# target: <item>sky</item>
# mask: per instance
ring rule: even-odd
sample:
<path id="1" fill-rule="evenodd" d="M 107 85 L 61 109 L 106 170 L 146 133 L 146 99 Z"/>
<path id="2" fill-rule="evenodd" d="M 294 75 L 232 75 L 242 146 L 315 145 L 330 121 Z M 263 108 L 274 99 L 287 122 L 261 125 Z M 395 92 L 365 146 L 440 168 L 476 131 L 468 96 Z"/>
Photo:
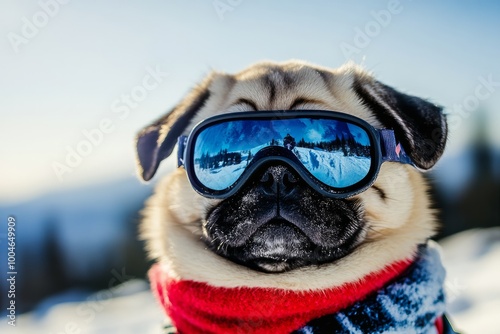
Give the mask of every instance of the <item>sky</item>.
<path id="1" fill-rule="evenodd" d="M 350 60 L 360 63 L 381 81 L 407 93 L 423 97 L 443 106 L 449 115 L 451 133 L 447 156 L 457 154 L 466 147 L 478 113 L 484 111 L 489 139 L 500 148 L 500 112 L 500 45 L 498 41 L 500 1 L 433 1 L 427 0 L 355 1 L 266 1 L 262 0 L 168 1 L 118 1 L 44 0 L 36 1 L 0 0 L 0 188 L 0 202 L 16 201 L 53 191 L 135 175 L 134 136 L 139 130 L 175 105 L 187 91 L 213 69 L 229 72 L 238 71 L 257 61 L 299 59 L 334 68 Z M 169 168 L 165 162 L 159 170 L 164 172 Z"/>

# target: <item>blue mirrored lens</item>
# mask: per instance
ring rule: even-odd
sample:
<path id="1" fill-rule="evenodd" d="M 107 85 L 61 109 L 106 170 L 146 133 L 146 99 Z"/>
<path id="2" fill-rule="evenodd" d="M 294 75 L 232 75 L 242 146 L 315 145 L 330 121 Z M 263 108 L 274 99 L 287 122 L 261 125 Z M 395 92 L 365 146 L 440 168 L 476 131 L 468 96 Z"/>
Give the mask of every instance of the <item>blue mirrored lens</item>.
<path id="1" fill-rule="evenodd" d="M 241 176 L 246 168 L 252 161 L 257 153 L 264 148 L 274 146 L 291 151 L 308 171 L 318 180 L 330 187 L 337 188 L 344 188 L 354 185 L 368 175 L 371 165 L 371 144 L 369 135 L 363 128 L 345 121 L 328 119 L 295 118 L 287 119 L 261 120 L 257 119 L 247 120 L 234 120 L 218 123 L 203 129 L 197 136 L 194 146 L 194 170 L 197 178 L 205 187 L 218 191 L 231 187 Z"/>

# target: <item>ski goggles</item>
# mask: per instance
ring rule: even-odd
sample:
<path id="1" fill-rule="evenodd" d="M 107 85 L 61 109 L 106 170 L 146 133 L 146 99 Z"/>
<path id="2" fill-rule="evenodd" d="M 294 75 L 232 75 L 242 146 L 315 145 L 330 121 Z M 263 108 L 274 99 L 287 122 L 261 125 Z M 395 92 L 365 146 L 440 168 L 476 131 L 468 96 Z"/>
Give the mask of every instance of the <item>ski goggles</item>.
<path id="1" fill-rule="evenodd" d="M 336 198 L 346 198 L 364 191 L 374 183 L 383 162 L 390 161 L 414 165 L 394 136 L 394 130 L 376 129 L 362 119 L 341 112 L 308 110 L 300 111 L 290 111 L 267 111 L 228 113 L 211 117 L 197 124 L 188 136 L 181 136 L 178 140 L 178 167 L 184 166 L 191 184 L 198 193 L 208 198 L 226 198 L 237 192 L 264 164 L 275 163 L 286 164 L 294 169 L 300 177 L 314 189 L 326 196 Z"/>

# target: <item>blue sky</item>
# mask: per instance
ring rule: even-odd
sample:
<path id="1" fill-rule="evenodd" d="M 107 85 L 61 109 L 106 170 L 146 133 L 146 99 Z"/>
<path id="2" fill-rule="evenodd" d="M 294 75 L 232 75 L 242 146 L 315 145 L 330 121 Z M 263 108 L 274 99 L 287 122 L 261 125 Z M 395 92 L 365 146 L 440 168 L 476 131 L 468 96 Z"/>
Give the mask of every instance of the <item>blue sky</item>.
<path id="1" fill-rule="evenodd" d="M 55 14 L 43 23 L 42 3 L 53 3 L 57 0 L 26 1 L 0 0 L 0 136 L 1 174 L 0 201 L 11 201 L 58 189 L 134 175 L 133 137 L 138 130 L 174 105 L 184 93 L 213 68 L 229 72 L 237 71 L 261 59 L 282 60 L 298 58 L 325 66 L 336 67 L 348 60 L 341 47 L 349 45 L 358 49 L 348 56 L 375 73 L 378 79 L 403 91 L 427 98 L 445 107 L 448 112 L 459 114 L 454 120 L 448 155 L 456 154 L 465 146 L 477 112 L 464 110 L 478 102 L 479 108 L 487 113 L 490 137 L 500 147 L 500 132 L 496 130 L 500 124 L 500 85 L 500 45 L 498 35 L 500 28 L 500 3 L 493 1 L 401 1 L 388 20 L 377 22 L 375 17 L 390 10 L 390 1 L 225 1 L 69 1 L 52 10 Z M 98 144 L 82 148 L 88 155 L 70 162 L 75 166 L 58 173 L 54 172 L 54 161 L 63 164 L 68 157 L 89 136 Z M 42 25 L 15 50 L 11 41 L 14 35 L 22 36 L 26 20 L 33 24 L 35 16 Z M 362 47 L 354 41 L 359 31 L 366 32 L 367 27 L 373 29 Z M 124 99 L 134 91 L 145 93 L 140 102 L 129 104 Z M 217 11 L 214 5 L 226 4 L 226 12 Z M 100 127 L 101 137 L 92 130 Z M 146 81 L 150 90 L 141 89 Z M 156 81 L 150 75 L 156 72 Z"/>

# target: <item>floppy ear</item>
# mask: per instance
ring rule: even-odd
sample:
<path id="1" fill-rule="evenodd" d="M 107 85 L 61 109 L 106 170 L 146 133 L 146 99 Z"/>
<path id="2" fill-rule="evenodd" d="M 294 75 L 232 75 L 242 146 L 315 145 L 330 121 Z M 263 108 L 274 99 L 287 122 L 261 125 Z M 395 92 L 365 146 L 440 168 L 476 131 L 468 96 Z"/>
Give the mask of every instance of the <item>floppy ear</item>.
<path id="1" fill-rule="evenodd" d="M 140 131 L 136 140 L 138 174 L 146 181 L 150 180 L 154 175 L 161 161 L 168 157 L 172 152 L 178 138 L 183 132 L 189 124 L 192 119 L 203 106 L 210 96 L 209 86 L 214 76 L 213 74 L 207 77 L 203 82 L 196 87 L 176 106 L 171 111 Z"/>
<path id="2" fill-rule="evenodd" d="M 379 82 L 368 76 L 361 75 L 356 78 L 353 85 L 354 90 L 363 103 L 373 112 L 375 117 L 387 128 L 394 130 L 396 137 L 402 144 L 406 152 L 412 159 L 418 168 L 426 170 L 431 168 L 441 156 L 445 148 L 447 137 L 447 123 L 441 107 L 433 104 L 423 99 L 396 91 L 395 89 Z"/>

